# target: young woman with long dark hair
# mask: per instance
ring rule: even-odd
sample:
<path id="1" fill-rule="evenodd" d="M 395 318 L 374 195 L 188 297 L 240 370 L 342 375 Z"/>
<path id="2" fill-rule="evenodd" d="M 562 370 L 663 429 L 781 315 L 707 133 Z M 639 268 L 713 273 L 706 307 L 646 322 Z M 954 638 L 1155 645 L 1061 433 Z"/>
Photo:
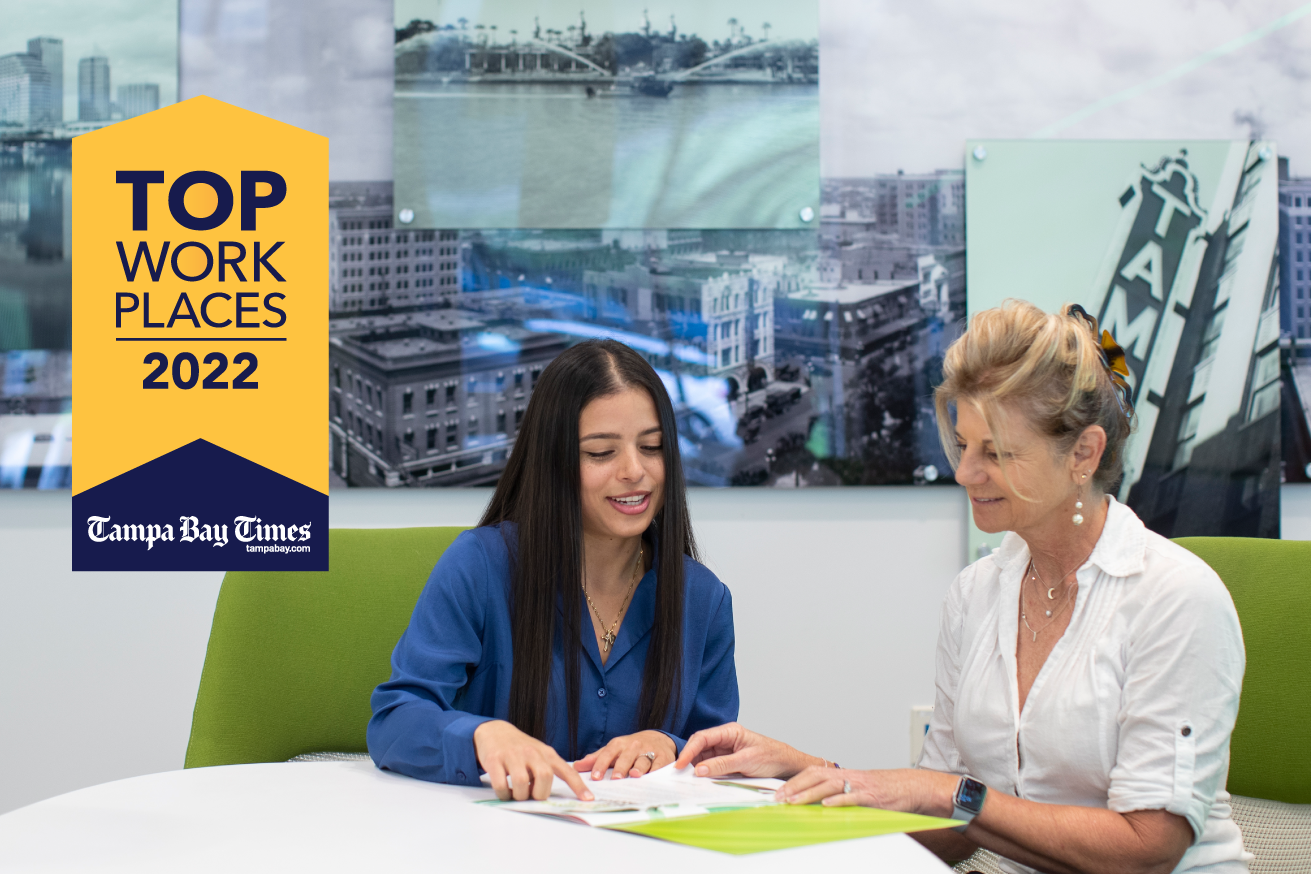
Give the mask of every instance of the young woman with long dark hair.
<path id="1" fill-rule="evenodd" d="M 367 737 L 377 766 L 431 781 L 477 785 L 484 770 L 501 799 L 545 798 L 559 776 L 583 799 L 591 798 L 578 771 L 632 778 L 673 761 L 690 733 L 735 719 L 738 709 L 731 599 L 727 588 L 699 562 L 688 515 L 673 407 L 660 377 L 636 351 L 613 340 L 593 340 L 573 346 L 553 360 L 538 380 L 504 474 L 478 527 L 460 535 L 438 561 L 392 656 L 393 676 L 375 690 Z"/>

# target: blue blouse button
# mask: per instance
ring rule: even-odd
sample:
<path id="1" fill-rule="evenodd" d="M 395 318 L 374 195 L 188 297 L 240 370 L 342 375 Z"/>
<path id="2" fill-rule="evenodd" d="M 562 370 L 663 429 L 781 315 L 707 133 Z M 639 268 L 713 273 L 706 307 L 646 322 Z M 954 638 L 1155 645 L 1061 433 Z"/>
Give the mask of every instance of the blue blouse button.
<path id="1" fill-rule="evenodd" d="M 457 778 L 462 781 L 466 779 L 465 774 L 461 769 L 455 773 Z"/>
<path id="2" fill-rule="evenodd" d="M 598 697 L 603 698 L 605 697 L 607 693 L 605 688 L 600 688 L 597 692 Z"/>

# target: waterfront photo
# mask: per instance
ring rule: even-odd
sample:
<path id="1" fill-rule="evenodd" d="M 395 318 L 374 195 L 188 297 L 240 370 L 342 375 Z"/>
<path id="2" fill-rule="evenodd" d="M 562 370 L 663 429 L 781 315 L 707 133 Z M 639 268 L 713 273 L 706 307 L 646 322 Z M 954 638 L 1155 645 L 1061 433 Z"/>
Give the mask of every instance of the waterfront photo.
<path id="1" fill-rule="evenodd" d="M 68 489 L 71 482 L 71 146 L 74 137 L 175 102 L 177 93 L 177 4 L 168 0 L 118 0 L 91 5 L 61 0 L 8 5 L 0 45 L 0 488 Z"/>
<path id="2" fill-rule="evenodd" d="M 442 0 L 396 0 L 394 163 L 398 213 L 416 227 L 505 228 L 802 228 L 811 226 L 819 208 L 819 61 L 816 3 L 668 0 L 660 5 L 623 0 L 565 3 L 558 0 L 499 0 L 473 5 Z"/>

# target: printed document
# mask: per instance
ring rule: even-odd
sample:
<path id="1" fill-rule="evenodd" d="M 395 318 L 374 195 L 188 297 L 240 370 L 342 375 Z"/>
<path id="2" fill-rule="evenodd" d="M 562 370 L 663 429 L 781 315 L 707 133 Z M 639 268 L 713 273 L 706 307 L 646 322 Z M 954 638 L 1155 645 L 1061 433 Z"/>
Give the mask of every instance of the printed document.
<path id="1" fill-rule="evenodd" d="M 589 774 L 582 775 L 585 784 L 596 799 L 590 802 L 579 801 L 565 782 L 557 778 L 553 782 L 551 797 L 544 801 L 482 802 L 513 811 L 560 817 L 589 825 L 602 827 L 632 824 L 662 819 L 701 815 L 717 810 L 774 805 L 773 792 L 784 781 L 773 779 L 718 779 L 695 776 L 693 765 L 679 771 L 670 765 L 638 778 L 609 779 L 609 773 L 600 780 L 592 781 Z"/>

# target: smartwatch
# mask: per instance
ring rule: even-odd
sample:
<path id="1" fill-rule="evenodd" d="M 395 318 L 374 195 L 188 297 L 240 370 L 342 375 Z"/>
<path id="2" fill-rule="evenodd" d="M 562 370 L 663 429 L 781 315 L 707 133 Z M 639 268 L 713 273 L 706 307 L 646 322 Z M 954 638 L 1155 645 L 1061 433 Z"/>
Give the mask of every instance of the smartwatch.
<path id="1" fill-rule="evenodd" d="M 953 813 L 951 818 L 963 822 L 955 831 L 964 832 L 971 820 L 981 812 L 987 793 L 987 787 L 982 783 L 968 776 L 962 776 L 952 797 L 953 807 Z"/>

